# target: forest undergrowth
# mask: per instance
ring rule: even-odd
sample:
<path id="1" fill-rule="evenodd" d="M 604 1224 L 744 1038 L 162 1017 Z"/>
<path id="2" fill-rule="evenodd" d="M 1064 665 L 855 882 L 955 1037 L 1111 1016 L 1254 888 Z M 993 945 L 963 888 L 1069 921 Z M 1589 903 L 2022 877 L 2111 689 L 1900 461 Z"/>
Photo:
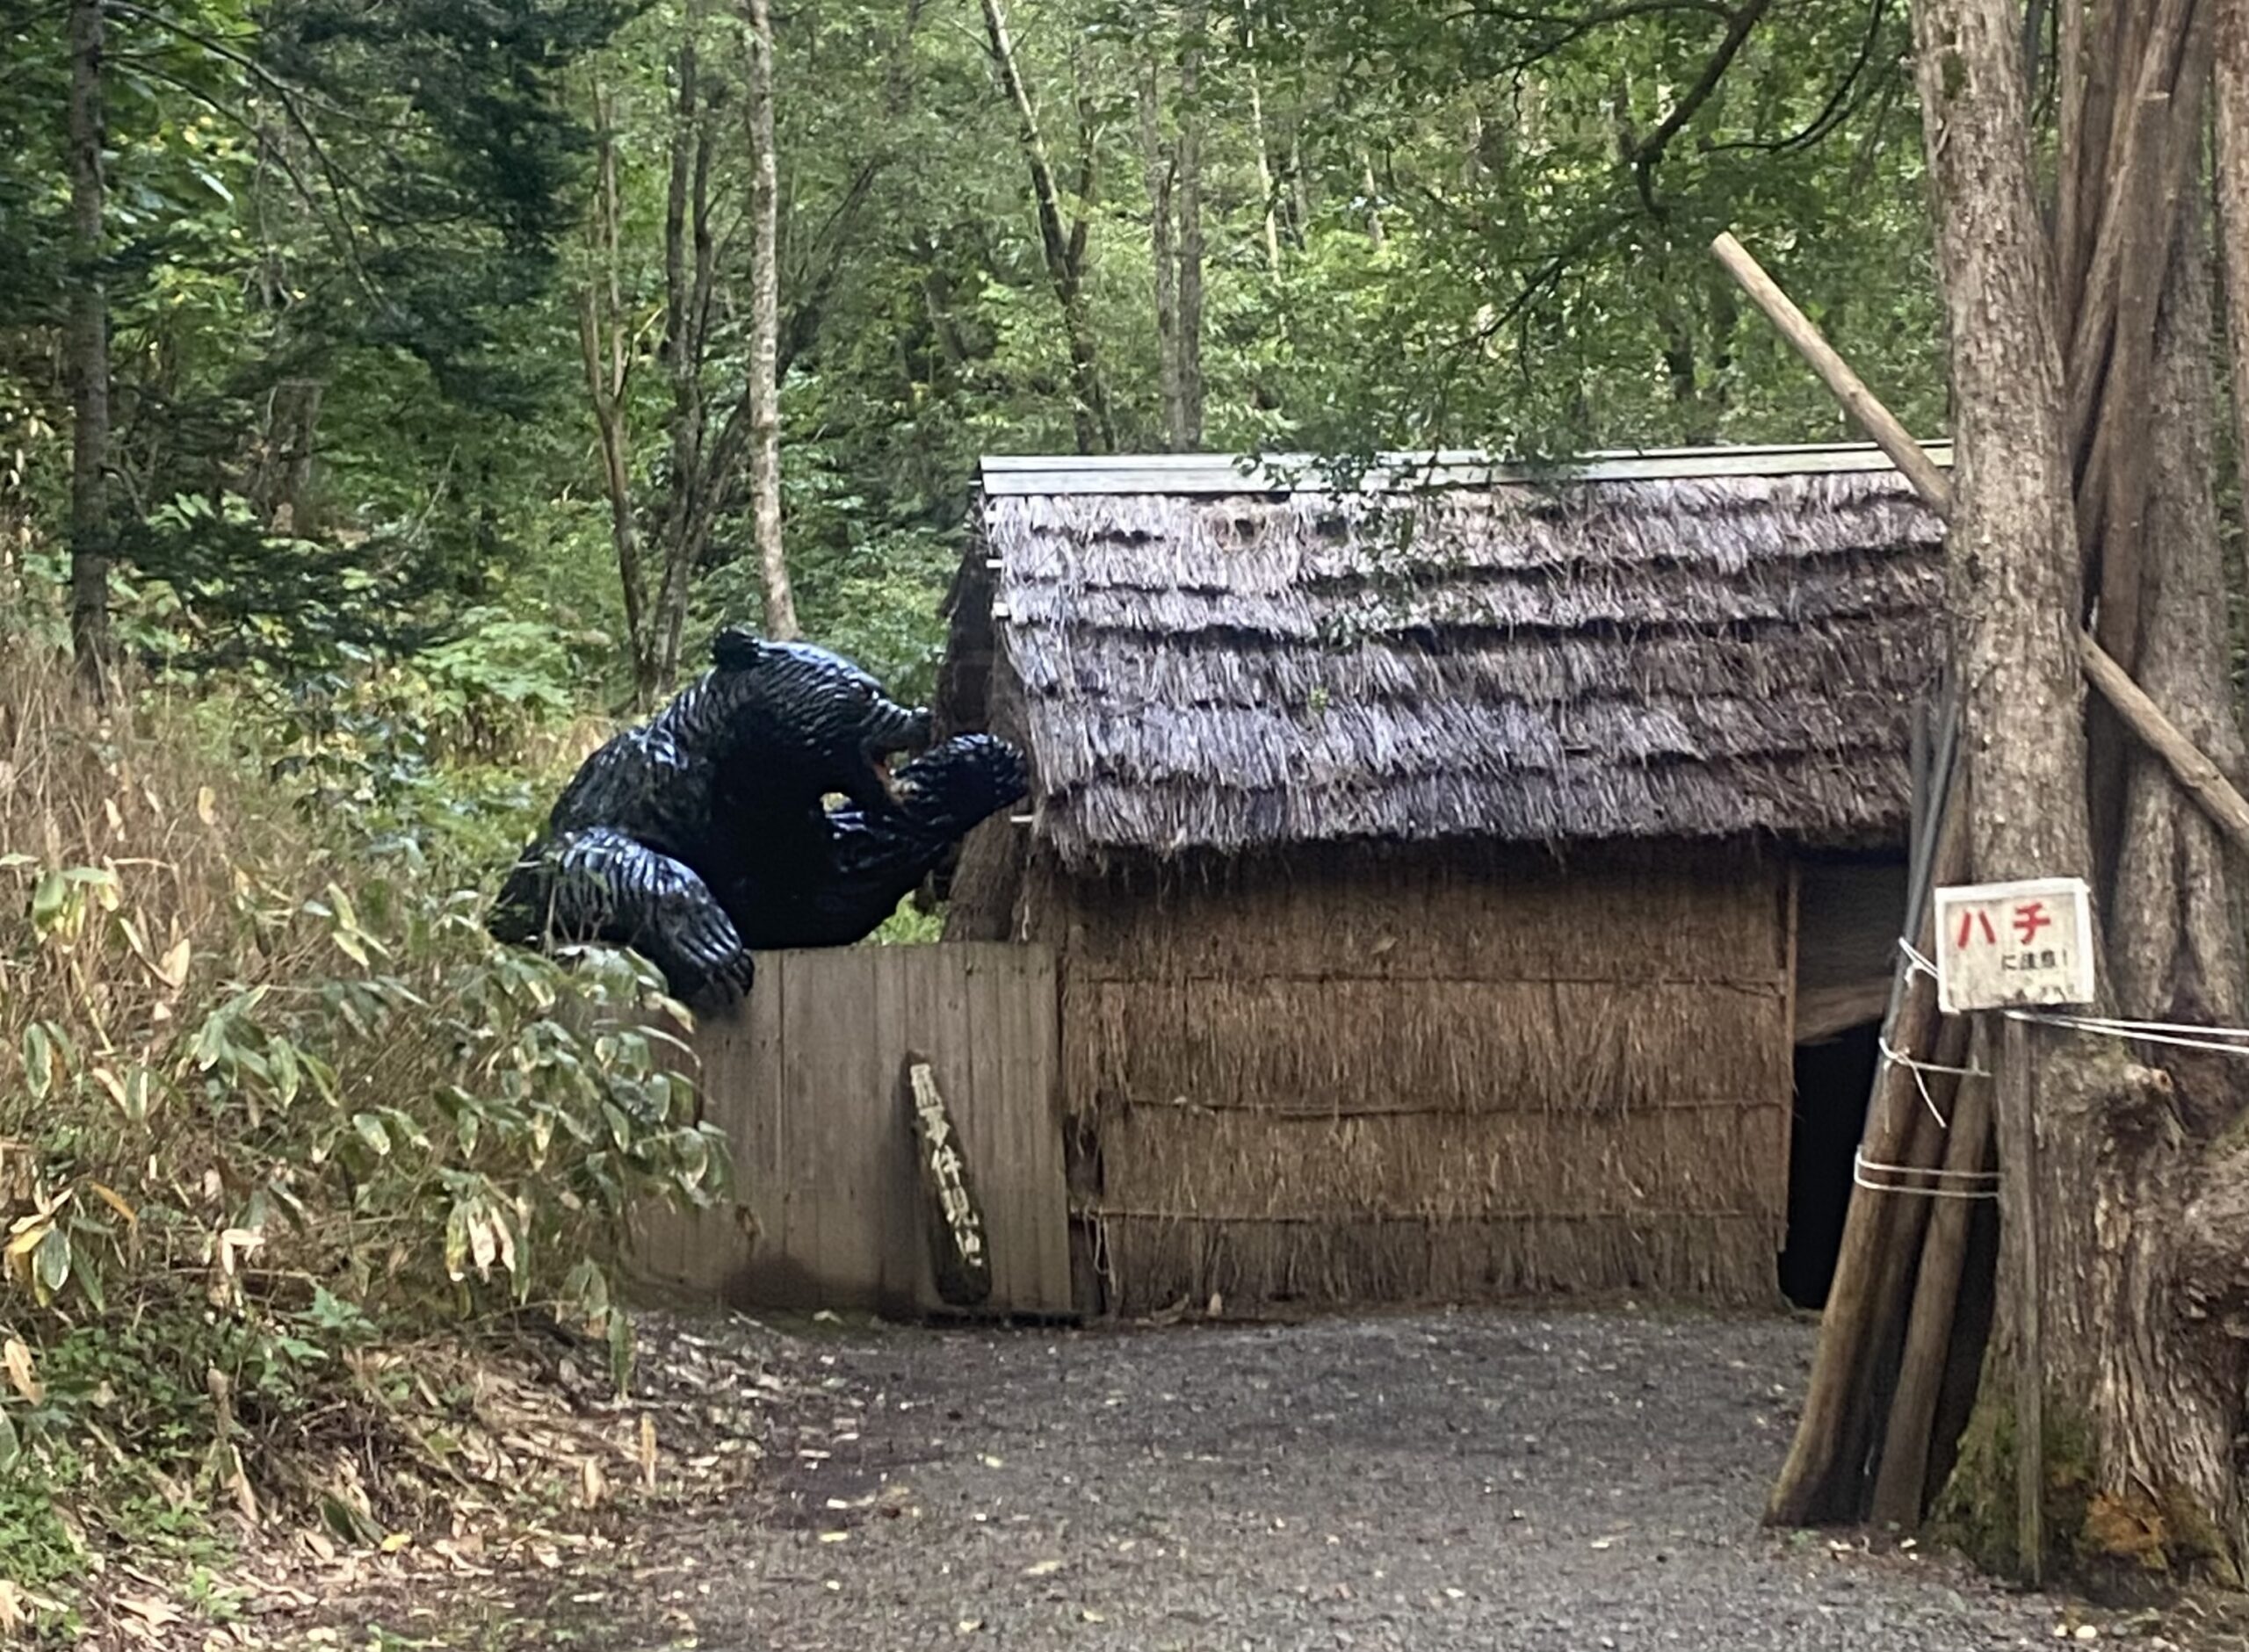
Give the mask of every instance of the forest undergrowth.
<path id="1" fill-rule="evenodd" d="M 227 1617 L 228 1562 L 283 1539 L 331 1555 L 465 1540 L 534 1509 L 599 1497 L 603 1456 L 653 1472 L 654 1442 L 622 1412 L 576 1434 L 526 1422 L 525 1346 L 560 1347 L 621 1394 L 633 1353 L 633 1324 L 613 1295 L 620 1240 L 639 1201 L 727 1199 L 723 1140 L 697 1120 L 683 1011 L 631 956 L 595 953 L 561 963 L 496 947 L 481 932 L 480 883 L 529 821 L 537 774 L 568 767 L 586 732 L 506 691 L 463 693 L 423 667 L 358 672 L 325 696 L 130 684 L 98 707 L 34 627 L 11 622 L 0 662 L 0 1634 L 163 1630 Z"/>

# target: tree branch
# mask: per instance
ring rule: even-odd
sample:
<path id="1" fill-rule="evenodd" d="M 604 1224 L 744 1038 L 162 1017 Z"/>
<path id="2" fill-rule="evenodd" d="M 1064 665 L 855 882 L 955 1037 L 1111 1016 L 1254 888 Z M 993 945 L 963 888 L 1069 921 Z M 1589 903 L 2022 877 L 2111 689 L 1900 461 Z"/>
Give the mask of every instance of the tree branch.
<path id="1" fill-rule="evenodd" d="M 105 10 L 143 20 L 240 69 L 276 97 L 289 125 L 307 146 L 339 206 L 334 213 L 334 229 L 353 276 L 366 294 L 376 296 L 379 290 L 366 272 L 357 234 L 351 223 L 351 213 L 339 205 L 355 199 L 356 193 L 302 112 L 300 92 L 249 55 L 217 38 L 187 27 L 170 18 L 127 0 L 104 0 Z"/>
<path id="2" fill-rule="evenodd" d="M 1651 214 L 1661 219 L 1667 213 L 1653 194 L 1653 173 L 1673 141 L 1690 123 L 1717 90 L 1724 76 L 1771 5 L 1771 0 L 1749 0 L 1749 4 L 1732 15 L 1728 29 L 1696 83 L 1685 93 L 1669 114 L 1637 148 L 1631 161 L 1642 201 Z"/>
<path id="3" fill-rule="evenodd" d="M 1710 154 L 1746 151 L 1782 155 L 1820 141 L 1858 111 L 1882 88 L 1884 76 L 1873 76 L 1863 91 L 1854 92 L 1873 61 L 1887 15 L 1888 0 L 1876 0 L 1869 11 L 1868 27 L 1857 54 L 1818 115 L 1797 132 L 1780 140 L 1733 141 L 1710 145 Z M 1897 72 L 1894 61 L 1890 72 Z"/>

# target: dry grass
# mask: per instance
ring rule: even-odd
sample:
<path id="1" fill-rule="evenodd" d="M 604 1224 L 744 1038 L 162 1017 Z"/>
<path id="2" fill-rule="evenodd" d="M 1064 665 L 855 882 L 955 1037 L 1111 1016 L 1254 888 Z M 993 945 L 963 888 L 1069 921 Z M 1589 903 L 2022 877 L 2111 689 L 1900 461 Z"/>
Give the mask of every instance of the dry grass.
<path id="1" fill-rule="evenodd" d="M 1690 1216 L 1641 1223 L 1626 1217 L 1537 1217 L 1441 1223 L 1397 1218 L 1294 1223 L 1100 1217 L 1094 1224 L 1093 1251 L 1115 1312 L 1137 1316 L 1184 1304 L 1198 1311 L 1215 1297 L 1226 1311 L 1362 1306 L 1370 1303 L 1492 1302 L 1518 1297 L 1633 1293 L 1723 1304 L 1769 1305 L 1774 1256 L 1768 1225 L 1761 1217 Z"/>
<path id="2" fill-rule="evenodd" d="M 16 891 L 0 928 L 0 1048 L 19 1054 L 46 1047 L 50 1060 L 0 1093 L 0 1131 L 11 1144 L 11 1190 L 20 1195 L 32 1139 L 78 1077 L 106 1093 L 112 1078 L 149 1107 L 138 1122 L 121 1105 L 105 1122 L 114 1152 L 127 1155 L 145 1130 L 187 1165 L 207 1154 L 213 1115 L 190 1105 L 170 1106 L 184 1074 L 198 1071 L 187 1042 L 201 1029 L 192 1010 L 217 998 L 333 974 L 334 933 L 302 921 L 302 908 L 336 874 L 281 798 L 248 783 L 241 770 L 206 748 L 183 708 L 134 699 L 97 711 L 85 703 L 63 662 L 16 640 L 0 663 L 0 833 Z M 42 894 L 58 904 L 47 922 L 35 920 Z"/>

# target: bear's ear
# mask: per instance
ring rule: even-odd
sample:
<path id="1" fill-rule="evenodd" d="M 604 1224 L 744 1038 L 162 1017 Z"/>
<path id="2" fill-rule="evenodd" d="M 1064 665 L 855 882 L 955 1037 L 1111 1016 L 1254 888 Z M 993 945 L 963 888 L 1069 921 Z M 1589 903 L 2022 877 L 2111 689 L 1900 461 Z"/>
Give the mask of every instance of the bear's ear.
<path id="1" fill-rule="evenodd" d="M 712 661 L 720 669 L 739 670 L 753 667 L 763 662 L 769 646 L 747 625 L 730 624 L 720 628 L 712 638 Z"/>

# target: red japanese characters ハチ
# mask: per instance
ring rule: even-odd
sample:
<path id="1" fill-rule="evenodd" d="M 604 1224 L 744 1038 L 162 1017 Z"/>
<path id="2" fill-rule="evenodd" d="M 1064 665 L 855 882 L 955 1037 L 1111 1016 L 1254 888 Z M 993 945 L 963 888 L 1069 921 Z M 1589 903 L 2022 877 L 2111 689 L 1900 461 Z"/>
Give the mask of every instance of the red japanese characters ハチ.
<path id="1" fill-rule="evenodd" d="M 2055 925 L 2043 900 L 2020 902 L 2014 909 L 2009 920 L 2019 942 L 2027 945 L 2035 940 L 2040 932 Z M 1973 942 L 1979 929 L 1983 942 L 1996 944 L 2000 939 L 1988 910 L 1964 909 L 1959 913 L 1955 944 L 1964 949 Z"/>

